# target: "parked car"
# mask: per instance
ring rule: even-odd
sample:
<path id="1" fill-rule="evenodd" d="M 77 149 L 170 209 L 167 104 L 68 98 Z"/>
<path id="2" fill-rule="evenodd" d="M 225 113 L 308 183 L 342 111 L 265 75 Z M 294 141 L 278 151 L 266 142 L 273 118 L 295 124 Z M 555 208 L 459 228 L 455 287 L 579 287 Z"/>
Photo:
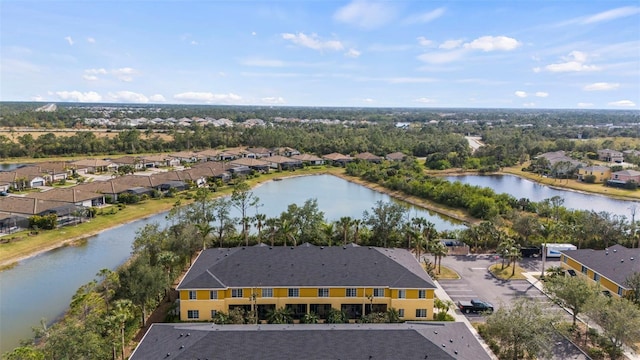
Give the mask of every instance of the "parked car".
<path id="1" fill-rule="evenodd" d="M 493 305 L 485 301 L 480 300 L 476 299 L 473 299 L 469 301 L 458 301 L 457 305 L 460 310 L 464 313 L 468 314 L 472 312 L 477 313 L 485 312 L 492 313 L 494 309 Z"/>

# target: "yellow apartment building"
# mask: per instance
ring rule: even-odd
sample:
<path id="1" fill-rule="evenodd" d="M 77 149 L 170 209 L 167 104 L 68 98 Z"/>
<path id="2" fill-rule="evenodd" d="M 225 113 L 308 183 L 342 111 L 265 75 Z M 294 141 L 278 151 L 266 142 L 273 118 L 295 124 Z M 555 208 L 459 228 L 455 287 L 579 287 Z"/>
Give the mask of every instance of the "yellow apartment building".
<path id="1" fill-rule="evenodd" d="M 629 249 L 621 245 L 615 245 L 603 250 L 594 250 L 590 249 L 572 250 L 563 251 L 561 258 L 561 266 L 572 276 L 582 276 L 601 285 L 603 290 L 607 290 L 611 295 L 619 297 L 625 296 L 632 290 L 625 283 L 627 277 L 635 272 L 640 272 L 640 248 Z"/>
<path id="2" fill-rule="evenodd" d="M 350 319 L 358 319 L 372 312 L 385 312 L 391 308 L 396 308 L 402 320 L 431 320 L 433 315 L 435 285 L 414 256 L 406 250 L 359 246 L 355 245 L 327 247 L 304 244 L 296 247 L 258 245 L 251 247 L 208 249 L 200 254 L 177 287 L 180 294 L 180 317 L 182 321 L 209 321 L 219 312 L 228 312 L 237 307 L 250 311 L 256 311 L 259 320 L 264 321 L 270 311 L 282 307 L 290 309 L 294 320 L 298 320 L 308 313 L 315 313 L 320 320 L 324 320 L 331 309 L 344 311 Z"/>

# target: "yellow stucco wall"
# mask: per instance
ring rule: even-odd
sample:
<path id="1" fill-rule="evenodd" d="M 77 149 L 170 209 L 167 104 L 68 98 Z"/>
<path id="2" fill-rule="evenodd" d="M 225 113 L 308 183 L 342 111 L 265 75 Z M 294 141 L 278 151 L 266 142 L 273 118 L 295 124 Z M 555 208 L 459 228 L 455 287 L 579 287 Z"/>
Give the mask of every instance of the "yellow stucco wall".
<path id="1" fill-rule="evenodd" d="M 594 283 L 594 270 L 587 268 L 587 272 L 585 275 L 582 271 L 582 264 L 578 262 L 571 258 L 561 255 L 561 267 L 566 270 L 573 269 L 578 275 L 588 279 Z M 611 280 L 599 274 L 600 276 L 598 283 L 602 288 L 608 290 L 614 297 L 619 297 L 618 292 L 619 285 Z M 629 291 L 623 290 L 623 296 Z"/>
<path id="2" fill-rule="evenodd" d="M 341 304 L 356 304 L 364 306 L 370 304 L 383 304 L 390 308 L 400 309 L 404 310 L 403 320 L 429 320 L 433 319 L 434 295 L 434 289 L 425 289 L 425 299 L 418 299 L 418 289 L 405 289 L 406 298 L 398 299 L 398 289 L 385 289 L 383 297 L 373 297 L 374 292 L 373 288 L 357 288 L 357 297 L 346 297 L 346 288 L 329 288 L 329 297 L 318 297 L 318 288 L 299 288 L 300 297 L 288 297 L 288 288 L 273 288 L 273 297 L 262 297 L 262 288 L 244 288 L 242 298 L 231 298 L 231 289 L 218 290 L 218 299 L 214 300 L 210 299 L 210 290 L 196 290 L 197 299 L 189 300 L 189 290 L 180 290 L 180 318 L 184 321 L 194 320 L 205 321 L 212 320 L 211 311 L 228 312 L 229 306 L 238 305 L 254 305 L 273 304 L 277 308 L 283 307 L 289 304 L 307 304 L 307 312 L 310 304 L 329 304 L 335 309 L 341 309 Z M 188 310 L 198 310 L 200 316 L 196 319 L 188 319 Z M 416 317 L 416 309 L 426 309 L 426 317 Z M 256 294 L 255 301 L 251 297 L 252 292 Z"/>

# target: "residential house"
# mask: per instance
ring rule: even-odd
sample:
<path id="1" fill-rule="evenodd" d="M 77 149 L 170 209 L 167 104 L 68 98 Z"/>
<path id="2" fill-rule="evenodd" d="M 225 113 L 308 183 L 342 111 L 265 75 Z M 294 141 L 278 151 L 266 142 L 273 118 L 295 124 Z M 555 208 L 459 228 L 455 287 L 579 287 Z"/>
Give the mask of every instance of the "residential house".
<path id="1" fill-rule="evenodd" d="M 119 158 L 111 159 L 111 162 L 118 166 L 118 167 L 123 166 L 130 166 L 136 171 L 145 169 L 145 165 L 142 163 L 138 157 L 130 156 L 124 156 Z"/>
<path id="2" fill-rule="evenodd" d="M 70 188 L 55 188 L 45 191 L 26 194 L 25 197 L 43 200 L 51 200 L 74 204 L 78 206 L 87 207 L 101 206 L 101 205 L 105 204 L 105 199 L 103 194 L 82 190 L 75 187 Z"/>
<path id="3" fill-rule="evenodd" d="M 581 167 L 587 166 L 582 162 L 573 159 L 565 155 L 565 151 L 557 151 L 555 152 L 550 152 L 539 155 L 536 159 L 543 158 L 548 161 L 548 168 L 546 169 L 551 170 L 552 176 L 558 177 L 565 176 L 575 171 Z"/>
<path id="4" fill-rule="evenodd" d="M 222 151 L 217 149 L 209 149 L 198 152 L 195 154 L 199 161 L 217 161 L 219 160 L 219 156 Z"/>
<path id="5" fill-rule="evenodd" d="M 386 155 L 385 158 L 390 161 L 403 161 L 406 157 L 406 155 L 404 153 L 400 152 L 394 152 Z"/>
<path id="6" fill-rule="evenodd" d="M 328 154 L 323 156 L 322 158 L 330 163 L 334 165 L 343 166 L 344 166 L 349 162 L 354 161 L 351 157 L 338 153 L 333 152 L 335 153 Z"/>
<path id="7" fill-rule="evenodd" d="M 198 162 L 200 158 L 197 153 L 189 151 L 180 151 L 182 152 L 178 152 L 169 154 L 169 156 L 175 159 L 180 163 L 193 163 Z"/>
<path id="8" fill-rule="evenodd" d="M 627 162 L 631 162 L 631 161 L 640 157 L 640 151 L 636 150 L 624 150 L 623 152 L 624 160 Z"/>
<path id="9" fill-rule="evenodd" d="M 640 248 L 634 248 L 630 249 L 620 245 L 616 244 L 604 250 L 594 250 L 590 249 L 572 250 L 563 251 L 561 257 L 561 266 L 571 275 L 580 275 L 598 284 L 615 296 L 625 296 L 632 290 L 631 287 L 625 284 L 627 278 L 634 273 L 640 273 Z"/>
<path id="10" fill-rule="evenodd" d="M 302 167 L 302 162 L 296 159 L 278 155 L 268 157 L 261 159 L 269 163 L 271 168 L 282 170 L 290 170 Z"/>
<path id="11" fill-rule="evenodd" d="M 268 157 L 273 155 L 273 151 L 269 149 L 262 147 L 250 147 L 246 149 L 246 153 L 247 151 L 246 157 L 251 158 L 261 158 Z"/>
<path id="12" fill-rule="evenodd" d="M 6 197 L 0 197 L 0 213 L 8 214 L 10 216 L 16 215 L 22 217 L 31 217 L 35 215 L 57 214 L 59 224 L 65 224 L 70 222 L 75 218 L 75 214 L 80 207 L 68 202 L 49 200 L 44 200 L 26 197 L 12 196 L 8 196 Z"/>
<path id="13" fill-rule="evenodd" d="M 272 149 L 273 154 L 275 155 L 279 155 L 283 156 L 292 157 L 297 155 L 301 155 L 300 151 L 290 147 L 280 147 Z"/>
<path id="14" fill-rule="evenodd" d="M 188 171 L 194 176 L 194 172 L 202 176 L 209 178 L 213 178 L 220 179 L 224 182 L 228 182 L 231 178 L 231 173 L 230 171 L 231 167 L 228 163 L 222 162 L 204 162 L 193 165 Z"/>
<path id="15" fill-rule="evenodd" d="M 25 229 L 29 227 L 29 220 L 27 216 L 20 215 L 16 214 L 4 213 L 0 213 L 0 233 L 5 234 L 10 234 L 21 229 Z"/>
<path id="16" fill-rule="evenodd" d="M 292 155 L 291 158 L 297 160 L 301 162 L 305 165 L 321 165 L 325 164 L 323 159 L 312 154 L 300 154 L 298 155 Z"/>
<path id="17" fill-rule="evenodd" d="M 418 323 L 373 324 L 316 324 L 294 325 L 271 324 L 251 325 L 217 325 L 209 323 L 156 323 L 151 326 L 129 358 L 131 360 L 162 359 L 167 360 L 190 359 L 232 360 L 240 359 L 404 359 L 453 360 L 488 360 L 493 358 L 466 325 L 460 322 L 424 322 Z"/>
<path id="18" fill-rule="evenodd" d="M 380 163 L 382 160 L 382 158 L 373 154 L 369 152 L 364 152 L 355 155 L 354 158 L 360 160 L 375 163 Z"/>
<path id="19" fill-rule="evenodd" d="M 176 158 L 169 155 L 161 154 L 156 155 L 149 155 L 141 156 L 141 160 L 145 167 L 149 168 L 156 167 L 154 168 L 163 167 L 171 167 L 178 166 L 181 164 L 179 159 Z"/>
<path id="20" fill-rule="evenodd" d="M 595 176 L 594 183 L 603 183 L 608 180 L 611 176 L 611 169 L 606 166 L 587 166 L 589 167 L 579 168 L 578 170 L 577 177 L 579 181 L 585 181 L 585 176 Z"/>
<path id="21" fill-rule="evenodd" d="M 620 163 L 624 161 L 624 155 L 622 152 L 609 149 L 603 149 L 597 151 L 599 161 L 611 162 L 615 162 Z"/>
<path id="22" fill-rule="evenodd" d="M 246 157 L 247 153 L 245 149 L 243 148 L 238 148 L 240 147 L 236 148 L 227 149 L 223 151 L 219 154 L 219 159 L 222 161 L 228 161 L 244 157 Z"/>
<path id="23" fill-rule="evenodd" d="M 635 182 L 636 184 L 640 184 L 640 171 L 630 170 L 621 170 L 623 171 L 618 171 L 611 174 L 611 178 L 607 181 L 607 185 L 612 186 L 620 187 L 624 185 L 629 182 Z"/>
<path id="24" fill-rule="evenodd" d="M 110 161 L 99 159 L 84 159 L 69 163 L 70 168 L 77 174 L 82 175 L 100 173 L 105 173 L 116 172 L 118 168 L 118 165 Z"/>
<path id="25" fill-rule="evenodd" d="M 270 167 L 270 163 L 269 162 L 259 158 L 245 157 L 247 158 L 241 158 L 233 160 L 228 164 L 235 166 L 243 166 L 247 167 L 256 171 L 264 172 L 268 172 Z"/>
<path id="26" fill-rule="evenodd" d="M 294 319 L 300 320 L 305 314 L 313 312 L 321 319 L 325 319 L 331 309 L 344 311 L 352 321 L 372 312 L 385 312 L 391 308 L 396 308 L 402 320 L 431 320 L 433 314 L 435 285 L 414 256 L 408 250 L 371 247 L 361 247 L 356 245 L 327 247 L 304 244 L 296 247 L 258 245 L 249 247 L 207 249 L 202 251 L 176 288 L 180 293 L 180 319 L 184 321 L 209 321 L 220 311 L 227 312 L 237 307 L 248 311 L 254 306 L 259 320 L 264 321 L 271 310 L 284 307 L 290 310 Z"/>
<path id="27" fill-rule="evenodd" d="M 47 181 L 53 182 L 67 179 L 69 175 L 69 163 L 65 162 L 44 162 L 33 165 L 39 169 L 40 173 L 44 174 Z"/>
<path id="28" fill-rule="evenodd" d="M 0 172 L 0 183 L 7 184 L 11 187 L 17 189 L 33 188 L 45 186 L 47 180 L 45 178 L 37 169 L 32 173 L 28 168 L 28 171 L 12 171 Z"/>

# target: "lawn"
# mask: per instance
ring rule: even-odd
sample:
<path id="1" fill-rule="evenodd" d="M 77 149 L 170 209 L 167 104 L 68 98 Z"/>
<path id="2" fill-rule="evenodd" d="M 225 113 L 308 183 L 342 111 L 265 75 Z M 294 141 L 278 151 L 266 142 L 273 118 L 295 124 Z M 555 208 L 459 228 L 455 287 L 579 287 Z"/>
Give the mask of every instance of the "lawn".
<path id="1" fill-rule="evenodd" d="M 503 280 L 526 280 L 526 277 L 522 274 L 526 271 L 520 266 L 516 265 L 515 271 L 515 275 L 512 277 L 512 270 L 513 272 L 512 266 L 506 266 L 501 270 L 502 264 L 494 264 L 489 267 L 489 271 L 497 278 Z"/>

